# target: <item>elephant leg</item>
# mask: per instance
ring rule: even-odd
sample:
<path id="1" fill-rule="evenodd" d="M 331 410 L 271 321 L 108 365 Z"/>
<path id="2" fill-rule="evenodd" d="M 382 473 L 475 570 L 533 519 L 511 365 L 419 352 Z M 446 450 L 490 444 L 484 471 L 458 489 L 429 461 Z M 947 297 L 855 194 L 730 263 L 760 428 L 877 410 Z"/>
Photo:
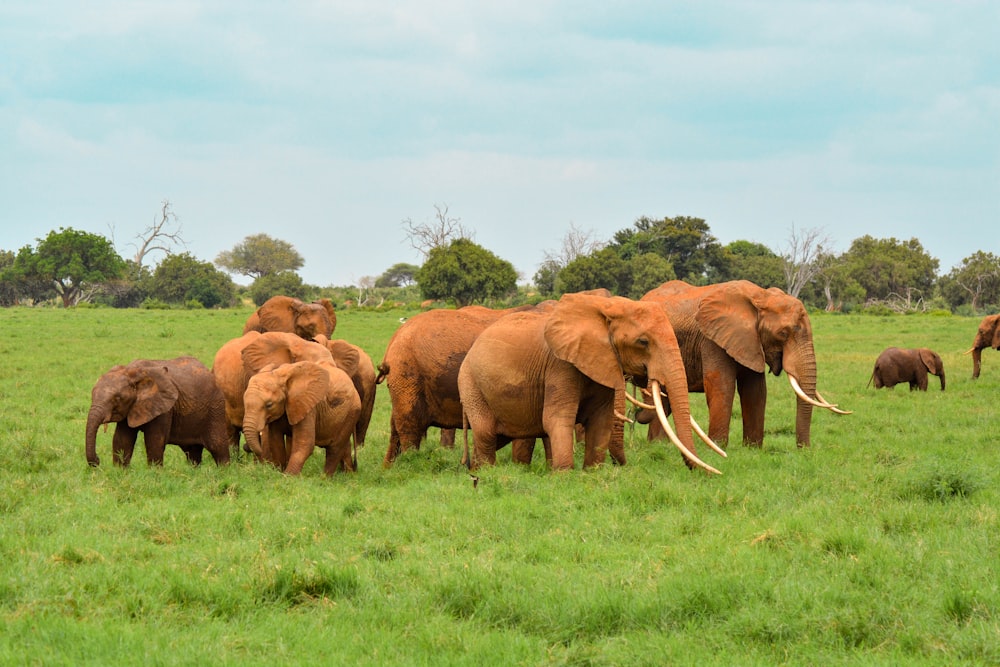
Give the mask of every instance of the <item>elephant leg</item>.
<path id="1" fill-rule="evenodd" d="M 138 433 L 138 431 L 127 426 L 126 422 L 120 422 L 116 427 L 113 437 L 112 447 L 113 461 L 117 464 L 123 466 L 128 466 L 131 462 Z"/>
<path id="2" fill-rule="evenodd" d="M 456 429 L 450 429 L 442 428 L 440 431 L 440 445 L 445 448 L 453 449 L 455 445 Z"/>
<path id="3" fill-rule="evenodd" d="M 183 450 L 187 460 L 192 466 L 199 466 L 202 461 L 204 449 L 203 445 L 185 445 L 180 447 Z"/>
<path id="4" fill-rule="evenodd" d="M 590 416 L 585 427 L 585 450 L 583 466 L 587 468 L 601 464 L 605 462 L 610 442 L 610 434 L 612 433 L 614 417 L 609 405 L 607 409 L 600 409 Z"/>
<path id="5" fill-rule="evenodd" d="M 531 463 L 535 447 L 535 439 L 515 439 L 511 441 L 512 453 L 512 462 L 528 465 Z"/>
<path id="6" fill-rule="evenodd" d="M 547 406 L 543 409 L 542 423 L 543 429 L 548 435 L 551 445 L 552 469 L 572 469 L 574 465 L 574 448 L 577 401 L 573 401 L 570 408 Z"/>
<path id="7" fill-rule="evenodd" d="M 735 375 L 725 372 L 706 372 L 704 384 L 706 400 L 709 412 L 709 437 L 718 444 L 723 447 L 728 443 L 733 401 L 735 396 Z"/>
<path id="8" fill-rule="evenodd" d="M 738 384 L 743 425 L 743 445 L 758 447 L 762 446 L 764 437 L 764 426 L 767 390 L 766 375 L 762 373 L 746 372 L 739 377 Z"/>

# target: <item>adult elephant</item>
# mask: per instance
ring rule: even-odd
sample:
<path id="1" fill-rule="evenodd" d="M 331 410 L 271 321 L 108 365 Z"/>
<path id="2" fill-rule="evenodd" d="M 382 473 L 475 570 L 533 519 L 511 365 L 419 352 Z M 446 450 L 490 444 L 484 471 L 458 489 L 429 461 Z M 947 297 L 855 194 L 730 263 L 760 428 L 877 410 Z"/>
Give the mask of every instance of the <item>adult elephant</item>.
<path id="1" fill-rule="evenodd" d="M 301 473 L 304 463 L 317 446 L 326 449 L 324 472 L 330 476 L 339 470 L 356 471 L 356 459 L 351 449 L 351 442 L 362 407 L 361 402 L 350 376 L 331 361 L 321 362 L 302 361 L 265 369 L 251 377 L 244 398 L 245 409 L 243 431 L 249 447 L 263 459 L 271 462 L 288 474 L 295 475 Z M 267 434 L 262 445 L 261 432 L 266 430 Z M 265 445 L 270 451 L 264 452 Z"/>
<path id="2" fill-rule="evenodd" d="M 127 365 L 114 366 L 99 378 L 92 390 L 92 399 L 86 425 L 86 458 L 90 465 L 97 466 L 100 462 L 96 449 L 96 435 L 101 424 L 116 423 L 112 444 L 113 462 L 127 467 L 131 460 L 138 434 L 142 431 L 148 464 L 162 465 L 166 444 L 180 445 L 191 464 L 200 464 L 204 448 L 208 450 L 217 464 L 229 463 L 230 457 L 226 428 L 224 398 L 210 371 L 194 357 L 186 356 L 168 360 L 136 360 Z"/>
<path id="3" fill-rule="evenodd" d="M 374 409 L 376 390 L 376 372 L 373 362 L 368 354 L 360 347 L 342 339 L 329 340 L 321 336 L 317 336 L 315 340 L 327 347 L 337 365 L 348 373 L 359 396 L 362 408 L 355 432 L 355 443 L 358 448 L 363 447 Z"/>
<path id="4" fill-rule="evenodd" d="M 480 306 L 468 306 L 456 310 L 446 309 L 430 310 L 411 317 L 394 333 L 387 346 L 376 382 L 386 382 L 392 405 L 390 424 L 390 439 L 383 465 L 390 466 L 399 454 L 410 449 L 418 449 L 430 426 L 441 427 L 444 442 L 454 443 L 453 430 L 463 427 L 462 410 L 458 388 L 458 374 L 462 361 L 475 340 L 484 329 L 504 315 L 520 309 L 495 310 Z"/>
<path id="5" fill-rule="evenodd" d="M 880 354 L 875 363 L 869 385 L 873 382 L 876 389 L 884 387 L 892 388 L 898 383 L 908 383 L 911 391 L 916 388 L 922 391 L 928 391 L 928 373 L 938 376 L 940 380 L 941 390 L 945 390 L 945 374 L 941 357 L 935 352 L 927 348 L 905 349 L 890 346 Z"/>
<path id="6" fill-rule="evenodd" d="M 667 431 L 690 463 L 718 473 L 694 455 L 686 379 L 677 339 L 662 307 L 619 297 L 567 294 L 549 310 L 509 314 L 484 330 L 474 342 L 460 368 L 458 381 L 461 398 L 473 436 L 472 466 L 495 463 L 496 446 L 511 439 L 548 437 L 551 449 L 551 465 L 555 470 L 574 467 L 574 426 L 581 424 L 585 434 L 584 467 L 601 463 L 612 444 L 615 427 L 622 428 L 615 400 L 624 395 L 626 376 L 640 386 L 649 386 Z M 671 399 L 677 435 L 670 430 L 660 402 L 661 387 Z"/>
<path id="7" fill-rule="evenodd" d="M 246 321 L 243 332 L 282 332 L 293 333 L 304 339 L 311 340 L 317 335 L 331 336 L 336 326 L 336 317 L 334 308 L 329 299 L 324 298 L 310 303 L 306 303 L 297 298 L 281 295 L 270 298 L 255 311 Z"/>
<path id="8" fill-rule="evenodd" d="M 215 355 L 212 371 L 216 382 L 224 397 L 225 415 L 231 448 L 238 448 L 240 434 L 243 428 L 244 414 L 244 395 L 251 377 L 266 366 L 306 361 L 332 361 L 332 356 L 326 346 L 311 340 L 305 340 L 294 334 L 282 332 L 272 332 L 262 333 L 251 331 L 224 343 Z"/>
<path id="9" fill-rule="evenodd" d="M 985 316 L 980 323 L 972 348 L 966 353 L 971 353 L 973 357 L 973 379 L 979 378 L 981 367 L 981 355 L 983 349 L 990 347 L 996 350 L 1000 350 L 1000 314 Z"/>
<path id="10" fill-rule="evenodd" d="M 704 392 L 709 410 L 709 438 L 720 444 L 728 443 L 733 401 L 738 390 L 742 409 L 744 445 L 759 446 L 763 444 L 767 392 L 765 370 L 769 369 L 775 376 L 785 372 L 797 397 L 796 440 L 799 447 L 809 446 L 813 406 L 818 406 L 845 413 L 824 400 L 816 391 L 817 375 L 811 323 L 802 302 L 777 288 L 764 289 L 749 281 L 740 280 L 699 287 L 680 281 L 667 282 L 644 295 L 641 301 L 661 304 L 673 326 L 683 356 L 689 392 Z M 649 433 L 651 439 L 663 435 L 652 421 Z M 640 421 L 651 421 L 648 413 L 640 416 Z"/>

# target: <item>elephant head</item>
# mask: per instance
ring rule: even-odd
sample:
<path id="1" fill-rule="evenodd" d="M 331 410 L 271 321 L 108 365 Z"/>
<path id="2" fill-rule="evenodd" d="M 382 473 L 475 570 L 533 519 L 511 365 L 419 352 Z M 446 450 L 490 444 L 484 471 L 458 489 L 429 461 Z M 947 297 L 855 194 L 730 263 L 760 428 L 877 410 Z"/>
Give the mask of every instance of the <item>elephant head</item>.
<path id="1" fill-rule="evenodd" d="M 593 381 L 615 390 L 616 410 L 623 410 L 626 378 L 641 387 L 649 386 L 655 400 L 659 401 L 661 389 L 668 396 L 673 411 L 676 434 L 671 439 L 684 455 L 686 460 L 714 472 L 719 472 L 699 460 L 694 453 L 687 381 L 677 339 L 664 310 L 657 304 L 635 301 L 621 297 L 607 297 L 581 294 L 567 294 L 552 308 L 544 330 L 545 339 L 555 356 L 571 363 Z M 660 415 L 668 434 L 672 433 L 661 408 Z M 622 428 L 620 420 L 616 420 L 616 428 Z"/>
<path id="2" fill-rule="evenodd" d="M 942 358 L 935 352 L 927 348 L 919 348 L 917 352 L 921 361 L 929 373 L 940 377 L 940 382 L 941 390 L 944 391 L 946 386 L 946 381 Z"/>
<path id="3" fill-rule="evenodd" d="M 283 332 L 266 332 L 251 340 L 242 350 L 241 354 L 244 366 L 251 373 L 256 373 L 266 366 L 271 365 L 275 366 L 303 361 L 332 361 L 333 357 L 325 344 L 314 340 L 306 340 L 296 335 Z"/>
<path id="4" fill-rule="evenodd" d="M 154 362 L 115 366 L 102 375 L 92 389 L 92 400 L 86 424 L 86 456 L 90 465 L 97 466 L 100 461 L 96 451 L 96 435 L 99 427 L 103 424 L 126 421 L 131 428 L 138 428 L 172 409 L 179 396 L 178 387 L 169 379 L 167 368 Z"/>
<path id="5" fill-rule="evenodd" d="M 777 288 L 763 289 L 748 281 L 733 281 L 723 289 L 710 291 L 702 300 L 696 319 L 702 332 L 741 365 L 760 373 L 768 369 L 778 377 L 784 370 L 797 397 L 796 436 L 800 446 L 809 444 L 812 410 L 813 406 L 836 409 L 820 397 L 816 390 L 817 370 L 810 319 L 801 301 Z"/>
<path id="6" fill-rule="evenodd" d="M 984 317 L 980 324 L 972 347 L 969 351 L 973 357 L 973 378 L 976 379 L 980 376 L 982 350 L 988 347 L 991 347 L 996 350 L 1000 350 L 1000 314 L 997 314 Z"/>
<path id="7" fill-rule="evenodd" d="M 259 307 L 248 319 L 243 332 L 254 330 L 262 332 L 288 332 L 308 340 L 319 334 L 329 337 L 335 329 L 336 317 L 332 304 L 329 299 L 323 299 L 310 303 L 306 303 L 296 298 L 281 295 L 272 297 Z"/>
<path id="8" fill-rule="evenodd" d="M 259 435 L 268 425 L 285 416 L 291 426 L 295 427 L 309 414 L 326 395 L 329 384 L 329 374 L 320 364 L 312 362 L 297 362 L 264 369 L 251 378 L 244 396 L 244 414 L 243 431 L 248 445 L 255 454 L 264 459 L 274 458 L 269 454 L 264 454 Z"/>

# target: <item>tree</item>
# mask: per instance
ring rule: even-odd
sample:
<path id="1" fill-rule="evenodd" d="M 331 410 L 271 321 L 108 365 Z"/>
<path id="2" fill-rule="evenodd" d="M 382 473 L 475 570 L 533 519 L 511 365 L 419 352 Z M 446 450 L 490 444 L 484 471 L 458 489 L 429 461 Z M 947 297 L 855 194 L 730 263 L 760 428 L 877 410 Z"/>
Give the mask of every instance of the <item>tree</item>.
<path id="1" fill-rule="evenodd" d="M 401 287 L 405 287 L 415 283 L 415 274 L 420 268 L 416 265 L 405 263 L 397 263 L 390 267 L 374 281 L 374 287 L 378 288 Z"/>
<path id="2" fill-rule="evenodd" d="M 169 200 L 164 199 L 161 203 L 161 209 L 158 217 L 154 217 L 153 222 L 141 233 L 136 236 L 138 243 L 135 254 L 132 261 L 138 269 L 142 268 L 147 257 L 154 252 L 162 252 L 166 255 L 170 255 L 175 244 L 186 245 L 181 233 L 181 226 L 172 210 Z"/>
<path id="3" fill-rule="evenodd" d="M 602 249 L 606 244 L 595 239 L 593 230 L 584 231 L 577 228 L 575 224 L 571 223 L 570 228 L 562 240 L 561 247 L 556 251 L 545 250 L 543 261 L 533 278 L 534 283 L 541 293 L 553 296 L 557 294 L 555 286 L 558 274 L 561 270 L 580 257 L 590 255 Z"/>
<path id="4" fill-rule="evenodd" d="M 726 269 L 725 280 L 748 280 L 764 288 L 773 287 L 780 287 L 785 285 L 782 267 L 782 259 L 768 247 L 763 244 L 746 240 L 735 240 L 723 247 L 723 252 L 726 257 Z"/>
<path id="5" fill-rule="evenodd" d="M 676 279 L 676 275 L 670 261 L 654 253 L 646 253 L 632 258 L 629 264 L 630 284 L 625 294 L 631 298 L 638 299 L 651 290 L 668 281 Z"/>
<path id="6" fill-rule="evenodd" d="M 409 218 L 403 220 L 402 224 L 408 240 L 413 248 L 420 252 L 426 262 L 432 250 L 444 247 L 454 240 L 459 239 L 472 239 L 474 235 L 461 224 L 461 218 L 450 218 L 448 206 L 435 204 L 435 218 L 433 222 L 416 224 Z"/>
<path id="7" fill-rule="evenodd" d="M 846 267 L 847 276 L 864 288 L 867 300 L 901 299 L 907 303 L 930 295 L 935 279 L 939 261 L 927 254 L 916 237 L 904 242 L 893 238 L 879 239 L 866 235 L 854 240 L 842 259 Z"/>
<path id="8" fill-rule="evenodd" d="M 161 261 L 153 273 L 151 284 L 150 296 L 168 303 L 181 304 L 197 301 L 205 307 L 227 307 L 235 302 L 235 287 L 230 277 L 217 269 L 211 263 L 198 260 L 188 252 L 177 254 L 170 254 Z"/>
<path id="9" fill-rule="evenodd" d="M 14 252 L 6 250 L 0 250 L 0 306 L 7 307 L 16 304 L 18 300 L 18 293 L 16 283 L 12 278 L 8 278 L 8 274 L 13 267 L 16 256 Z"/>
<path id="10" fill-rule="evenodd" d="M 988 252 L 978 251 L 964 259 L 940 280 L 941 292 L 953 309 L 968 302 L 973 312 L 979 311 L 983 306 L 1000 304 L 1000 258 Z"/>
<path id="11" fill-rule="evenodd" d="M 687 216 L 681 216 L 656 220 L 643 216 L 634 223 L 633 227 L 621 230 L 615 234 L 611 246 L 617 249 L 620 255 L 627 260 L 647 252 L 653 252 L 670 261 L 677 278 L 696 284 L 717 281 L 726 271 L 725 256 L 719 243 L 711 233 L 708 225 L 703 219 Z"/>
<path id="12" fill-rule="evenodd" d="M 631 286 L 630 264 L 620 254 L 616 248 L 606 247 L 596 252 L 581 256 L 572 261 L 559 272 L 556 282 L 556 293 L 576 292 L 604 288 L 615 294 L 627 294 Z"/>
<path id="13" fill-rule="evenodd" d="M 246 237 L 231 250 L 222 252 L 215 258 L 215 265 L 227 271 L 258 279 L 264 276 L 276 274 L 287 271 L 296 271 L 303 266 L 304 260 L 290 243 L 273 238 L 266 234 L 257 234 Z"/>
<path id="14" fill-rule="evenodd" d="M 512 264 L 466 238 L 453 239 L 448 245 L 431 249 L 426 260 L 415 276 L 424 299 L 453 299 L 459 307 L 478 301 L 501 298 L 515 291 L 517 274 Z"/>
<path id="15" fill-rule="evenodd" d="M 74 306 L 81 301 L 88 301 L 102 284 L 121 277 L 125 269 L 125 262 L 116 252 L 110 241 L 104 236 L 62 227 L 57 231 L 52 231 L 43 239 L 38 239 L 37 249 L 33 251 L 27 246 L 20 250 L 11 269 L 11 275 L 24 286 L 36 285 L 43 283 L 50 285 L 62 299 L 64 307 Z"/>
<path id="16" fill-rule="evenodd" d="M 812 281 L 822 270 L 822 264 L 818 261 L 832 244 L 831 240 L 818 228 L 808 229 L 798 233 L 793 225 L 785 248 L 781 256 L 782 268 L 785 279 L 785 291 L 790 295 L 797 298 L 804 287 Z"/>
<path id="17" fill-rule="evenodd" d="M 293 271 L 281 271 L 281 272 L 264 275 L 256 279 L 250 288 L 250 295 L 254 303 L 259 307 L 270 298 L 277 295 L 284 295 L 306 300 L 306 288 L 300 276 Z"/>

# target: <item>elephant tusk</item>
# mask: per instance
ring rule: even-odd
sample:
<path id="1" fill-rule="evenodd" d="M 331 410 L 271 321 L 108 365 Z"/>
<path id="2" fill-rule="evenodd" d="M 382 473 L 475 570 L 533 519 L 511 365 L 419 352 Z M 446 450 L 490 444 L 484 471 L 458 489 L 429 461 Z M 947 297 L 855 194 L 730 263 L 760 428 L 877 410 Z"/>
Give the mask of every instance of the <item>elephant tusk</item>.
<path id="1" fill-rule="evenodd" d="M 848 415 L 854 412 L 840 409 L 834 404 L 829 404 L 833 407 L 827 408 L 831 411 L 837 414 Z M 817 398 L 825 403 L 829 403 L 817 390 Z"/>
<path id="2" fill-rule="evenodd" d="M 825 402 L 821 402 L 808 396 L 801 387 L 795 377 L 790 374 L 788 374 L 789 381 L 795 393 L 800 399 L 814 406 L 829 409 L 837 407 Z"/>
<path id="3" fill-rule="evenodd" d="M 699 437 L 712 449 L 724 458 L 728 457 L 727 453 L 723 450 L 710 438 L 708 436 L 698 424 L 692 415 L 690 417 L 692 428 Z"/>
<path id="4" fill-rule="evenodd" d="M 673 443 L 689 461 L 709 472 L 721 475 L 721 471 L 705 463 L 687 448 L 683 444 L 669 425 L 662 403 L 659 383 L 653 380 L 653 390 L 652 395 L 657 414 L 668 436 Z"/>
<path id="5" fill-rule="evenodd" d="M 968 355 L 972 353 L 975 349 L 974 345 L 973 347 L 963 353 L 963 355 Z"/>
<path id="6" fill-rule="evenodd" d="M 637 407 L 649 410 L 654 410 L 655 406 L 644 403 L 635 398 L 630 394 L 626 392 L 625 395 L 627 400 Z"/>
<path id="7" fill-rule="evenodd" d="M 634 424 L 634 421 L 630 419 L 616 410 L 614 412 L 615 417 L 625 422 L 630 424 Z"/>

